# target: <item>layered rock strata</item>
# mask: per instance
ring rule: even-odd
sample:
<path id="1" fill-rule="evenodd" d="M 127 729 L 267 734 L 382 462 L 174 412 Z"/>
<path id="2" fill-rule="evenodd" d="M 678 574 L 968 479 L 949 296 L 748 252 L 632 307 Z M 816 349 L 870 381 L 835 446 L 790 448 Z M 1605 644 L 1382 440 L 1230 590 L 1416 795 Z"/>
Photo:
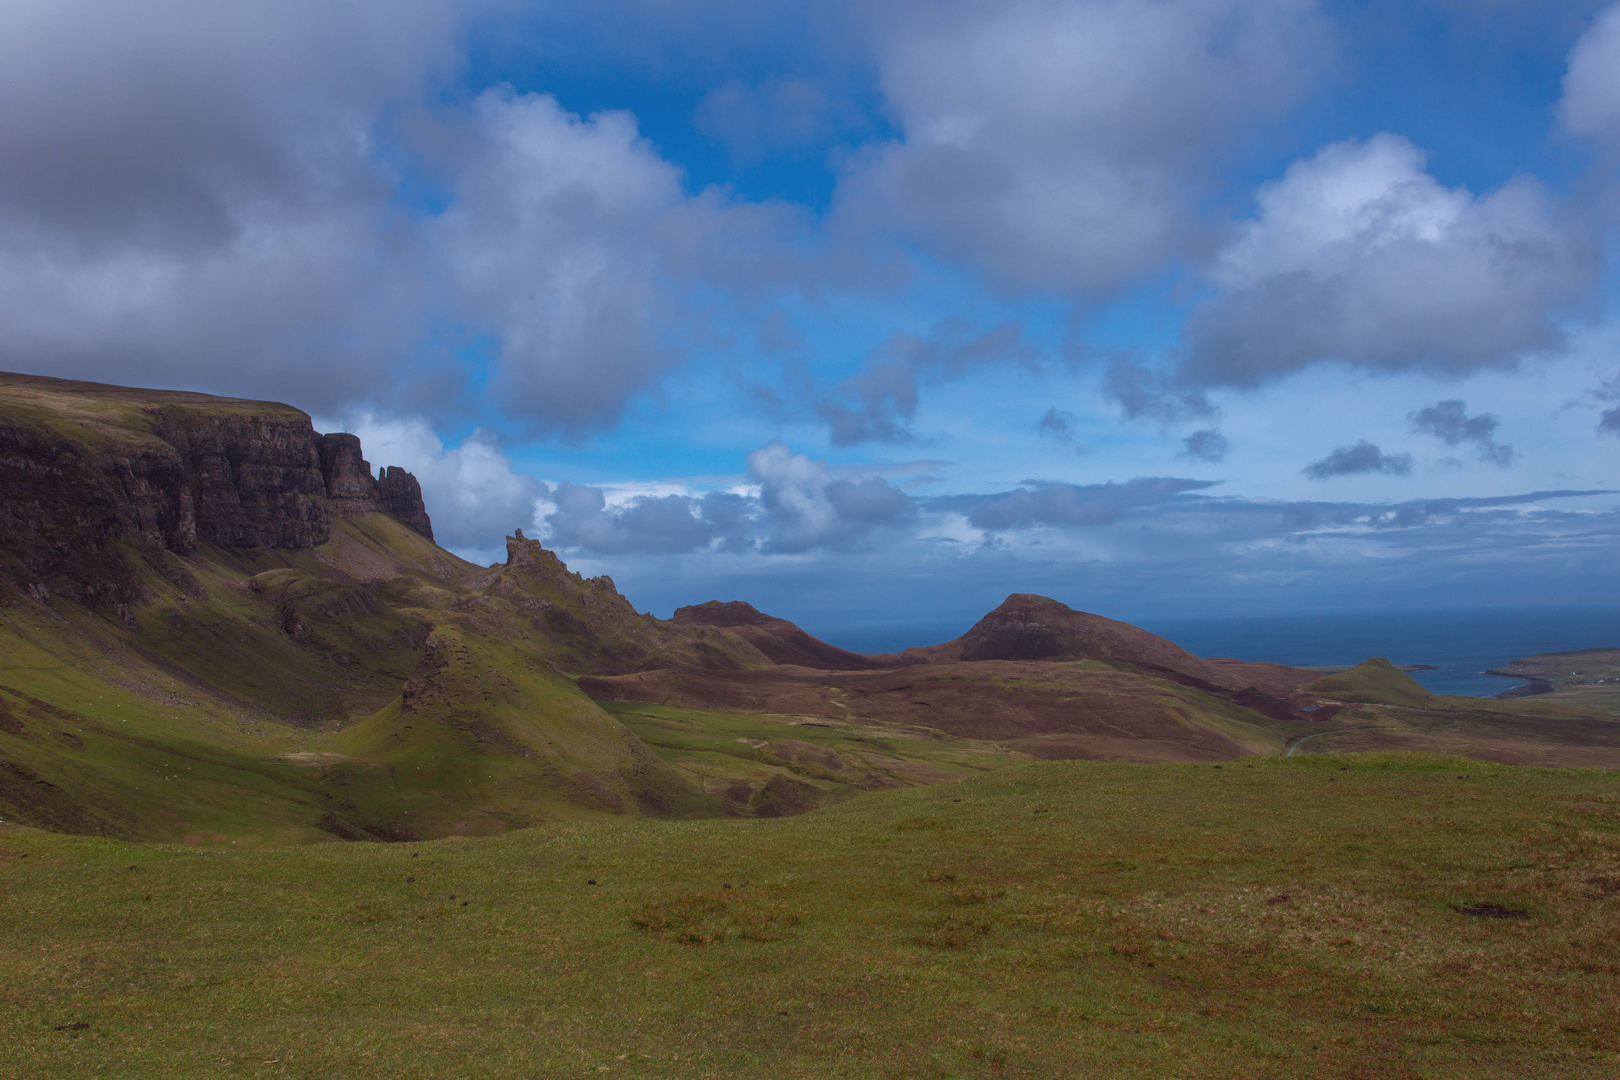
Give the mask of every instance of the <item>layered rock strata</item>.
<path id="1" fill-rule="evenodd" d="M 357 517 L 376 512 L 387 512 L 429 540 L 433 539 L 431 521 L 426 511 L 419 482 L 412 474 L 397 466 L 389 466 L 373 479 L 370 463 L 364 459 L 359 437 L 346 433 L 332 433 L 318 437 L 318 454 L 330 511 L 337 517 Z"/>
<path id="2" fill-rule="evenodd" d="M 201 542 L 230 547 L 312 548 L 329 540 L 331 520 L 383 511 L 432 540 L 432 528 L 415 477 L 396 467 L 373 479 L 355 435 L 316 433 L 306 413 L 281 405 L 0 373 L 0 550 L 9 554 L 13 581 L 33 593 L 64 591 L 90 606 L 130 603 L 135 587 L 114 542 L 190 556 Z"/>

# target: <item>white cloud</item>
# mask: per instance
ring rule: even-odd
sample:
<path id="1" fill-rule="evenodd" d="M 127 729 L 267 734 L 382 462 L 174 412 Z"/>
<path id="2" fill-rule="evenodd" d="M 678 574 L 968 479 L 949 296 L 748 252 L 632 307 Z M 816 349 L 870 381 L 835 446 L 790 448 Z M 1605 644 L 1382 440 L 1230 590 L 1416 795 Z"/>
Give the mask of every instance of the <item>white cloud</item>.
<path id="1" fill-rule="evenodd" d="M 1600 14 L 1570 52 L 1560 108 L 1562 121 L 1567 128 L 1575 133 L 1612 140 L 1620 149 L 1620 5 L 1615 5 Z"/>
<path id="2" fill-rule="evenodd" d="M 355 395 L 380 373 L 381 359 L 413 337 L 393 268 L 409 260 L 371 154 L 377 111 L 445 69 L 454 58 L 455 24 L 467 6 L 436 0 L 381 4 L 370 0 L 292 0 L 272 5 L 200 4 L 169 0 L 134 5 L 107 0 L 17 0 L 0 11 L 0 225 L 0 365 L 126 381 L 153 380 L 280 396 L 293 388 L 315 406 Z"/>
<path id="3" fill-rule="evenodd" d="M 769 526 L 760 550 L 769 553 L 795 553 L 822 546 L 837 546 L 854 542 L 876 527 L 902 524 L 914 513 L 911 498 L 879 476 L 836 480 L 825 464 L 796 453 L 777 441 L 748 455 L 749 476 L 760 485 L 759 501 Z"/>
<path id="4" fill-rule="evenodd" d="M 474 103 L 468 123 L 454 135 L 456 202 L 433 227 L 462 310 L 495 333 L 500 341 L 498 387 L 509 412 L 547 426 L 579 427 L 614 420 L 627 394 L 644 386 L 673 361 L 659 330 L 668 315 L 656 238 L 662 222 L 684 202 L 680 173 L 639 136 L 633 116 L 609 112 L 582 119 L 563 110 L 552 97 L 490 90 Z"/>
<path id="5" fill-rule="evenodd" d="M 1564 339 L 1553 315 L 1582 301 L 1595 281 L 1600 261 L 1589 235 L 1565 221 L 1534 181 L 1516 180 L 1483 197 L 1443 186 L 1425 171 L 1423 153 L 1402 137 L 1383 133 L 1370 139 L 1331 144 L 1258 192 L 1258 216 L 1243 226 L 1211 270 L 1217 295 L 1195 308 L 1187 324 L 1188 374 L 1202 383 L 1256 383 L 1324 359 L 1381 369 L 1419 368 L 1456 372 L 1509 363 L 1529 352 L 1561 349 Z"/>
<path id="6" fill-rule="evenodd" d="M 0 14 L 0 264 L 0 367 L 282 398 L 325 412 L 364 404 L 419 412 L 493 407 L 542 431 L 583 430 L 613 424 L 626 398 L 651 386 L 677 358 L 672 336 L 700 317 L 683 312 L 682 288 L 705 275 L 755 286 L 787 268 L 773 242 L 779 229 L 797 224 L 783 208 L 736 205 L 717 193 L 687 195 L 681 171 L 644 141 L 629 113 L 573 116 L 549 97 L 490 90 L 464 106 L 439 104 L 437 91 L 462 58 L 462 36 L 472 19 L 506 0 L 294 0 L 274 5 L 17 0 Z M 457 349 L 488 340 L 497 356 L 488 379 L 466 387 Z"/>
<path id="7" fill-rule="evenodd" d="M 966 259 L 1006 283 L 1062 290 L 1110 289 L 1159 267 L 1197 242 L 1196 200 L 1207 179 L 1209 161 L 1246 122 L 1287 102 L 1319 48 L 1315 5 L 1309 0 L 1067 0 L 1020 0 L 1001 4 L 956 3 L 903 5 L 886 22 L 878 49 L 882 87 L 903 136 L 856 162 L 842 192 L 846 214 L 909 231 L 949 257 Z"/>
<path id="8" fill-rule="evenodd" d="M 501 556 L 503 538 L 517 528 L 536 528 L 540 503 L 548 494 L 547 486 L 531 476 L 516 471 L 507 455 L 483 432 L 475 432 L 455 447 L 447 447 L 431 427 L 422 419 L 393 419 L 363 413 L 336 420 L 315 418 L 319 431 L 345 430 L 359 436 L 365 456 L 374 468 L 397 464 L 418 477 L 438 544 L 477 562 Z"/>

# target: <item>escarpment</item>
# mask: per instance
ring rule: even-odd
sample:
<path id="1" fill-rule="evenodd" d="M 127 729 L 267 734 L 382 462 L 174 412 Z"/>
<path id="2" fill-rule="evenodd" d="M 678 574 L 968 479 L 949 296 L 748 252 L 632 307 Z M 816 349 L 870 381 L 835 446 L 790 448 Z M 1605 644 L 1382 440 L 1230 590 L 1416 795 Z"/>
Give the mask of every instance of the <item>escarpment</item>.
<path id="1" fill-rule="evenodd" d="M 431 521 L 426 511 L 419 482 L 412 474 L 397 466 L 389 466 L 374 479 L 371 475 L 371 466 L 363 457 L 360 439 L 349 433 L 334 433 L 317 436 L 317 449 L 322 475 L 331 513 L 337 517 L 356 517 L 377 512 L 388 513 L 427 539 L 433 540 Z"/>
<path id="2" fill-rule="evenodd" d="M 120 546 L 190 555 L 203 543 L 229 548 L 309 549 L 328 541 L 334 519 L 385 511 L 430 540 L 433 533 L 416 478 L 396 467 L 373 479 L 354 435 L 316 433 L 309 415 L 285 405 L 0 373 L 0 545 L 16 585 L 36 594 L 61 591 L 90 606 L 130 603 L 139 590 L 124 561 Z"/>

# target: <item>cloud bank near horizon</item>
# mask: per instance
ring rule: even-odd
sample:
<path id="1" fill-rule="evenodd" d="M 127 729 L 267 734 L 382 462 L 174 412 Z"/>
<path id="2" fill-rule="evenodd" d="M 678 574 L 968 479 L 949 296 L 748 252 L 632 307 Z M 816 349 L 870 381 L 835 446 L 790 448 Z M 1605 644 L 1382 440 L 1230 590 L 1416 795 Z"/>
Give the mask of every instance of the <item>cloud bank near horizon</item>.
<path id="1" fill-rule="evenodd" d="M 290 400 L 362 435 L 371 458 L 417 471 L 446 545 L 483 559 L 519 524 L 583 559 L 834 575 L 841 564 L 883 581 L 921 568 L 1015 578 L 1027 567 L 1127 567 L 1144 589 L 1170 590 L 1179 565 L 1228 581 L 1395 579 L 1449 548 L 1460 564 L 1496 565 L 1602 536 L 1620 418 L 1612 262 L 1620 197 L 1620 3 L 1441 5 L 1378 14 L 1312 0 L 891 0 L 876 4 L 476 0 L 294 0 L 271 7 L 18 0 L 0 15 L 0 298 L 0 368 Z M 1412 36 L 1491 33 L 1491 50 L 1404 66 L 1364 20 L 1392 18 Z M 1446 78 L 1479 95 L 1439 123 L 1423 108 Z M 887 449 L 920 459 L 910 471 L 872 461 Z"/>

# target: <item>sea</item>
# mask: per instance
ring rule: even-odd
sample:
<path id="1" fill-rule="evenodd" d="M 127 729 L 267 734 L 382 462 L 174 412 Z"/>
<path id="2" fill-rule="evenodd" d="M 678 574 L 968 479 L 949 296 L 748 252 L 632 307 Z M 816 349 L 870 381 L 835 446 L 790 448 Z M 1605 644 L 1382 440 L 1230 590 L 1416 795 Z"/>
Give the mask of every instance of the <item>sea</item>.
<path id="1" fill-rule="evenodd" d="M 1214 617 L 1143 617 L 1126 619 L 1201 656 L 1275 662 L 1296 666 L 1352 665 L 1379 655 L 1398 665 L 1425 665 L 1410 674 L 1435 694 L 1491 697 L 1525 683 L 1483 672 L 1533 654 L 1597 648 L 1620 648 L 1620 605 L 1524 605 L 1412 610 L 1364 610 Z M 974 618 L 896 624 L 805 628 L 842 648 L 864 653 L 880 653 L 949 640 L 967 631 Z"/>

